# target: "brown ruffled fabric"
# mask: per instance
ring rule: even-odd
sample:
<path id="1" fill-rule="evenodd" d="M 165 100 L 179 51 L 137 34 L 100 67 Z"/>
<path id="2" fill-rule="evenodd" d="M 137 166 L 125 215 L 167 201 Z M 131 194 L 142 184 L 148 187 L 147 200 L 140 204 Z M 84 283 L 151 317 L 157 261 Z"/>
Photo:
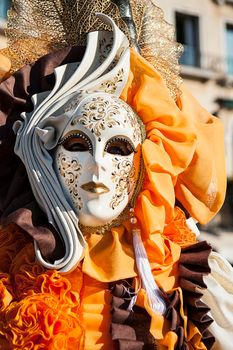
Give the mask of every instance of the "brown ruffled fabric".
<path id="1" fill-rule="evenodd" d="M 179 283 L 183 291 L 183 297 L 188 319 L 194 323 L 200 331 L 202 335 L 202 339 L 207 349 L 211 349 L 215 341 L 215 339 L 208 329 L 208 328 L 213 321 L 207 314 L 210 310 L 206 304 L 201 301 L 202 293 L 197 290 L 197 288 L 207 288 L 203 280 L 203 276 L 211 272 L 208 263 L 208 258 L 211 251 L 211 246 L 205 241 L 203 241 L 182 249 L 180 260 L 179 273 L 180 278 Z M 177 349 L 182 350 L 187 348 L 178 347 Z"/>
<path id="2" fill-rule="evenodd" d="M 134 291 L 132 287 L 130 287 L 130 281 L 126 281 L 120 281 L 111 284 L 111 290 L 113 298 L 112 301 L 112 324 L 111 328 L 112 332 L 112 338 L 118 346 L 118 350 L 154 350 L 157 348 L 155 340 L 149 331 L 150 327 L 151 319 L 147 312 L 143 309 L 135 305 L 132 311 L 127 310 L 133 295 Z"/>
<path id="3" fill-rule="evenodd" d="M 168 305 L 167 311 L 165 315 L 165 318 L 169 320 L 171 325 L 171 326 L 170 330 L 176 333 L 178 337 L 178 341 L 177 343 L 176 350 L 189 350 L 189 347 L 185 337 L 184 329 L 183 320 L 180 315 L 180 310 L 181 306 L 180 297 L 178 290 L 175 290 L 174 292 L 169 295 L 167 295 L 168 299 L 168 301 L 167 305 Z"/>
<path id="4" fill-rule="evenodd" d="M 203 280 L 203 276 L 209 273 L 210 269 L 208 263 L 208 258 L 211 251 L 210 245 L 205 242 L 199 242 L 188 247 L 183 248 L 180 259 L 179 272 L 179 284 L 183 293 L 183 306 L 189 320 L 198 328 L 202 335 L 202 340 L 208 350 L 211 348 L 215 341 L 213 336 L 208 329 L 213 320 L 207 315 L 210 310 L 201 300 L 203 294 L 196 289 L 207 288 Z M 149 331 L 151 319 L 145 310 L 135 305 L 132 312 L 127 310 L 134 291 L 129 281 L 120 281 L 111 285 L 111 289 L 113 297 L 112 306 L 112 337 L 118 345 L 119 350 L 143 349 L 148 350 L 157 349 L 155 340 Z M 185 337 L 184 322 L 180 314 L 181 302 L 179 290 L 175 290 L 173 293 L 164 295 L 168 305 L 165 317 L 169 322 L 170 326 L 170 330 L 176 333 L 178 337 L 176 350 L 189 350 L 189 346 L 188 341 Z"/>
<path id="5" fill-rule="evenodd" d="M 49 259 L 59 259 L 63 254 L 62 243 L 58 238 L 54 230 L 47 223 L 47 218 L 37 204 L 32 193 L 25 168 L 22 162 L 14 153 L 15 136 L 12 130 L 12 126 L 16 120 L 20 119 L 20 114 L 25 111 L 30 112 L 33 107 L 30 99 L 33 94 L 49 90 L 53 87 L 55 81 L 53 72 L 56 67 L 60 65 L 81 60 L 84 53 L 84 47 L 77 47 L 73 48 L 67 48 L 50 54 L 43 57 L 32 65 L 26 65 L 12 76 L 0 84 L 0 163 L 2 164 L 0 175 L 0 207 L 1 223 L 6 224 L 15 223 L 37 241 L 43 255 Z"/>

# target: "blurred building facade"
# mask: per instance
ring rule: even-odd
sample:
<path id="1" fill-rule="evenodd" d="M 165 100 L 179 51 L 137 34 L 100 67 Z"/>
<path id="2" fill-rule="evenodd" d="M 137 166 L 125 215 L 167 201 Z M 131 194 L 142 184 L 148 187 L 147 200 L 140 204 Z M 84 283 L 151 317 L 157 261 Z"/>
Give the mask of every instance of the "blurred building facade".
<path id="1" fill-rule="evenodd" d="M 4 35 L 4 31 L 6 24 L 6 22 L 7 12 L 11 4 L 11 0 L 0 0 L 0 48 L 5 47 L 6 45 L 6 40 Z"/>
<path id="2" fill-rule="evenodd" d="M 222 119 L 225 126 L 225 137 L 226 161 L 228 180 L 228 192 L 227 199 L 224 210 L 227 214 L 224 219 L 227 225 L 233 226 L 233 0 L 152 0 L 157 5 L 163 9 L 166 20 L 174 25 L 176 29 L 177 41 L 183 44 L 184 48 L 184 53 L 181 58 L 181 73 L 184 81 L 193 94 L 208 111 Z M 7 11 L 11 4 L 11 0 L 0 0 L 0 48 L 6 46 L 6 41 L 4 35 L 4 28 L 6 24 Z"/>

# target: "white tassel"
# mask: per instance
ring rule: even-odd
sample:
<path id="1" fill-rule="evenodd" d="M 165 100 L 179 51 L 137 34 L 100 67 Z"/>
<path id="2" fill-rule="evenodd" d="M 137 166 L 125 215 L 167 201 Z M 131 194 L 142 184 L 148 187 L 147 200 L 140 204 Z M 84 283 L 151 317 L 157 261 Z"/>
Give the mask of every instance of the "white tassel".
<path id="1" fill-rule="evenodd" d="M 149 304 L 151 308 L 155 313 L 164 314 L 166 310 L 166 304 L 162 297 L 161 293 L 156 283 L 152 274 L 150 265 L 141 237 L 140 229 L 133 228 L 132 233 L 133 237 L 133 241 L 136 263 L 140 279 L 141 279 L 142 287 L 146 292 L 148 299 Z"/>
<path id="2" fill-rule="evenodd" d="M 137 296 L 138 295 L 134 295 L 131 299 L 131 300 L 127 309 L 127 311 L 132 311 L 135 304 L 136 304 Z"/>
<path id="3" fill-rule="evenodd" d="M 186 224 L 189 229 L 194 233 L 195 233 L 195 234 L 197 238 L 200 234 L 200 232 L 196 224 L 196 223 L 192 217 L 190 217 L 190 218 L 186 220 Z"/>

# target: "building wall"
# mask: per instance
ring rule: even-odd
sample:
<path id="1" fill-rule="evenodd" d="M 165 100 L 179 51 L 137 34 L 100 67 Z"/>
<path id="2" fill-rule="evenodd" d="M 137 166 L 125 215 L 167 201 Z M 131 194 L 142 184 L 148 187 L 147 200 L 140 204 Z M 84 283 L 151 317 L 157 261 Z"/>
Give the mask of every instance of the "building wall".
<path id="1" fill-rule="evenodd" d="M 11 2 L 11 0 L 0 0 L 0 49 L 6 46 L 7 45 L 6 40 L 4 35 L 4 31 L 6 24 L 6 19 L 7 11 L 10 6 Z"/>

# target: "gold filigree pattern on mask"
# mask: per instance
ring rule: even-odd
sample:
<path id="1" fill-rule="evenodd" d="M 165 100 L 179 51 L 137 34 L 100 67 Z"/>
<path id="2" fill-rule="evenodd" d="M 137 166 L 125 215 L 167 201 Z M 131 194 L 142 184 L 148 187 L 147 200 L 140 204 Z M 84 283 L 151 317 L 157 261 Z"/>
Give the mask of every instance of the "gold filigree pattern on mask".
<path id="1" fill-rule="evenodd" d="M 67 158 L 65 154 L 61 153 L 59 153 L 57 157 L 58 170 L 60 174 L 64 179 L 64 181 L 68 189 L 71 198 L 75 206 L 79 211 L 83 208 L 83 204 L 81 198 L 78 193 L 77 188 L 77 184 L 81 174 L 82 168 L 81 164 L 79 163 L 77 159 L 75 159 Z"/>
<path id="2" fill-rule="evenodd" d="M 133 131 L 133 140 L 136 141 L 143 142 L 145 138 L 146 134 L 145 128 L 140 118 L 133 110 L 133 109 L 122 100 L 113 96 L 111 96 L 112 101 L 99 96 L 92 99 L 92 101 L 88 102 L 83 106 L 83 110 L 82 114 L 77 116 L 71 121 L 71 125 L 73 126 L 78 123 L 82 124 L 98 137 L 98 140 L 101 141 L 101 135 L 102 131 L 115 126 L 120 126 L 125 127 L 125 125 L 129 124 Z M 79 96 L 73 101 L 71 101 L 67 110 L 75 109 L 75 103 L 77 106 L 80 101 Z M 121 122 L 114 117 L 122 115 L 122 108 L 126 113 L 126 117 Z M 110 80 L 108 88 L 112 88 L 112 83 Z"/>
<path id="3" fill-rule="evenodd" d="M 91 101 L 84 104 L 83 109 L 82 115 L 79 115 L 72 120 L 71 124 L 72 126 L 78 123 L 78 122 L 83 125 L 91 131 L 98 139 L 98 141 L 101 141 L 101 132 L 107 128 L 111 128 L 115 126 L 119 126 L 121 123 L 114 118 L 115 116 L 120 114 L 120 106 L 112 103 L 112 102 L 101 97 L 95 97 Z"/>
<path id="4" fill-rule="evenodd" d="M 130 194 L 132 191 L 135 184 L 135 169 L 131 160 L 130 159 L 126 159 L 121 161 L 119 161 L 117 157 L 113 160 L 113 162 L 115 169 L 115 170 L 112 174 L 111 178 L 113 182 L 115 185 L 115 194 L 112 199 L 110 203 L 110 207 L 114 210 L 125 198 L 125 196 Z"/>
<path id="5" fill-rule="evenodd" d="M 127 114 L 127 120 L 124 121 L 124 123 L 129 123 L 133 131 L 133 140 L 142 142 L 144 139 L 144 135 L 141 134 L 143 134 L 141 125 L 142 123 L 139 116 L 134 112 L 130 106 L 121 100 L 118 101 L 120 102 L 118 102 L 126 112 Z M 145 126 L 144 129 L 145 131 Z M 140 123 L 139 121 L 140 119 Z"/>
<path id="6" fill-rule="evenodd" d="M 117 73 L 111 80 L 107 80 L 102 83 L 100 87 L 100 91 L 103 91 L 107 93 L 113 94 L 117 89 L 118 84 L 122 82 L 123 80 L 124 74 L 124 70 L 122 67 Z"/>

